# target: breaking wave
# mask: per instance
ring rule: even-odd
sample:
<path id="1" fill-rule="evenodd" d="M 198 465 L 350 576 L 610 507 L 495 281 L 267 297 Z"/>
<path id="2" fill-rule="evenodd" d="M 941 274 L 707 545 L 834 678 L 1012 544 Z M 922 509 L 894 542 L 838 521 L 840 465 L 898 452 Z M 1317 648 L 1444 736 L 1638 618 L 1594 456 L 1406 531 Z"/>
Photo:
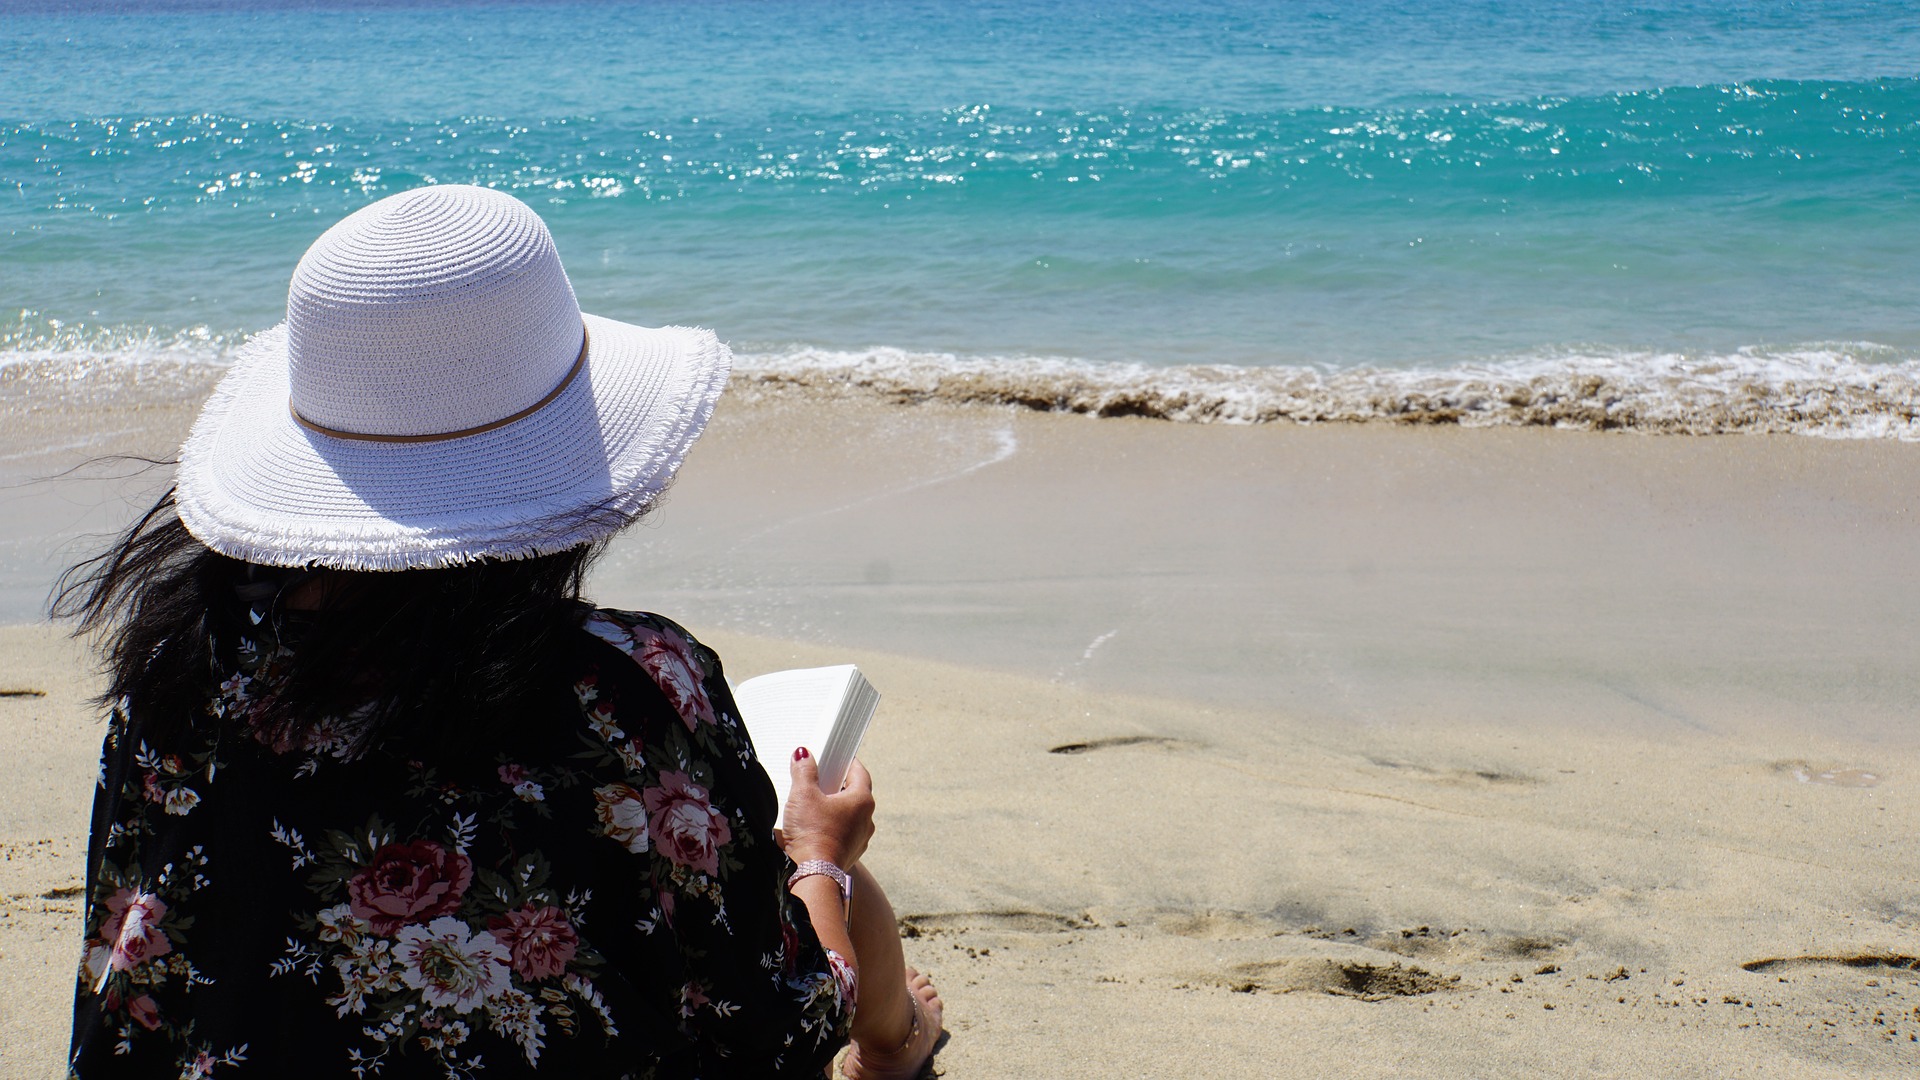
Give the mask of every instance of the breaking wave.
<path id="1" fill-rule="evenodd" d="M 1865 342 L 1778 349 L 1754 348 L 1714 355 L 1592 350 L 1421 369 L 1103 364 L 1065 358 L 975 358 L 883 348 L 860 351 L 801 349 L 741 355 L 735 385 L 754 389 L 868 397 L 899 403 L 939 402 L 1004 405 L 1105 417 L 1130 416 L 1203 423 L 1383 423 L 1472 427 L 1527 426 L 1703 435 L 1748 432 L 1791 433 L 1830 437 L 1920 440 L 1920 361 Z"/>

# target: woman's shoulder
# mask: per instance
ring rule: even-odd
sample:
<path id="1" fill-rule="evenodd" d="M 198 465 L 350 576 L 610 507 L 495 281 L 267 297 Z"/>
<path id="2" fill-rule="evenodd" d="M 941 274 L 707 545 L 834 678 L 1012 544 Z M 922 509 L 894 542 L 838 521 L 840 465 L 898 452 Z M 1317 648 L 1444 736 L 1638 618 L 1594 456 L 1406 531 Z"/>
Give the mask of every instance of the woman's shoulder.
<path id="1" fill-rule="evenodd" d="M 581 623 L 583 629 L 594 636 L 622 648 L 635 634 L 673 634 L 692 644 L 697 644 L 692 634 L 679 624 L 663 615 L 652 612 L 601 607 L 595 607 L 584 610 Z"/>
<path id="2" fill-rule="evenodd" d="M 604 650 L 609 647 L 630 659 L 632 665 L 616 664 L 611 667 L 640 675 L 655 688 L 691 732 L 729 738 L 744 737 L 718 655 L 676 622 L 655 613 L 595 607 L 582 617 L 581 630 L 600 644 L 585 664 L 584 683 L 575 689 L 584 694 L 583 703 L 598 690 L 609 691 L 629 681 L 615 676 L 610 687 L 601 683 L 610 674 Z"/>
<path id="3" fill-rule="evenodd" d="M 678 623 L 657 613 L 594 607 L 584 614 L 580 625 L 585 634 L 628 656 L 657 679 L 665 668 L 680 667 L 697 682 L 705 683 L 721 674 L 719 656 Z"/>

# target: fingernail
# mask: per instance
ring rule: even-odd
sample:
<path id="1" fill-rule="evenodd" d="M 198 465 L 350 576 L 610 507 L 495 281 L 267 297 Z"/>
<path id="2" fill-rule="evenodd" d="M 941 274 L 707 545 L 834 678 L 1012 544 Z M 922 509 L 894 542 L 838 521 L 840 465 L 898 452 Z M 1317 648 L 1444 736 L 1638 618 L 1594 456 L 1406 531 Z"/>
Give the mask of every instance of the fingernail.
<path id="1" fill-rule="evenodd" d="M 794 752 L 794 760 L 804 760 L 809 756 L 807 748 L 803 746 L 799 746 Z"/>

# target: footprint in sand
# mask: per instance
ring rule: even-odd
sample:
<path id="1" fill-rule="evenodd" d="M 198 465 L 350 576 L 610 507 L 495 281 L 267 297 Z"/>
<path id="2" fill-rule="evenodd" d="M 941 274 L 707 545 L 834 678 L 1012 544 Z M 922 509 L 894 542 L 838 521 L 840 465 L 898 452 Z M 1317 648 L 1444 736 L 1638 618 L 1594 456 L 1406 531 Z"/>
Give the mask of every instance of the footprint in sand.
<path id="1" fill-rule="evenodd" d="M 1241 993 L 1269 992 L 1274 993 L 1315 992 L 1375 1001 L 1429 994 L 1458 986 L 1460 976 L 1437 974 L 1418 967 L 1396 963 L 1382 964 L 1314 957 L 1301 957 L 1236 965 L 1209 980 Z"/>
<path id="2" fill-rule="evenodd" d="M 1095 924 L 1090 916 L 1083 915 L 1078 917 L 1054 913 L 1007 909 L 999 910 L 904 914 L 898 918 L 903 937 L 913 938 L 937 936 L 948 933 L 991 932 L 1029 935 L 1062 933 L 1087 928 Z"/>
<path id="3" fill-rule="evenodd" d="M 1557 957 L 1566 953 L 1568 942 L 1565 938 L 1549 938 L 1530 935 L 1493 933 L 1483 930 L 1419 927 L 1375 934 L 1365 940 L 1366 946 L 1384 952 L 1420 959 L 1459 961 L 1517 960 L 1532 961 Z"/>
<path id="4" fill-rule="evenodd" d="M 1207 940 L 1231 940 L 1264 939 L 1275 935 L 1274 925 L 1270 920 L 1254 915 L 1239 912 L 1206 910 L 1187 912 L 1169 912 L 1158 918 L 1155 923 L 1160 931 L 1179 937 Z"/>
<path id="5" fill-rule="evenodd" d="M 1865 769 L 1846 767 L 1816 767 L 1804 762 L 1782 762 L 1775 765 L 1776 771 L 1800 783 L 1852 788 L 1869 788 L 1877 786 L 1883 780 L 1883 774 Z"/>

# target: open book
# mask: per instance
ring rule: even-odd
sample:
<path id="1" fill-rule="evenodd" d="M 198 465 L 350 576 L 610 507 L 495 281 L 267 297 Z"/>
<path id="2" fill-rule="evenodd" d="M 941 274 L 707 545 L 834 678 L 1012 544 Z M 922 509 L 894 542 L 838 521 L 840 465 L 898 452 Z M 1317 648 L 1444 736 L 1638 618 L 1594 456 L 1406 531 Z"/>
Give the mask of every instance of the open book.
<path id="1" fill-rule="evenodd" d="M 853 664 L 827 667 L 785 670 L 751 678 L 732 689 L 756 753 L 774 786 L 780 809 L 776 825 L 783 824 L 785 803 L 791 786 L 790 762 L 795 748 L 805 745 L 818 761 L 821 790 L 832 793 L 840 789 L 876 708 L 880 696 Z"/>

